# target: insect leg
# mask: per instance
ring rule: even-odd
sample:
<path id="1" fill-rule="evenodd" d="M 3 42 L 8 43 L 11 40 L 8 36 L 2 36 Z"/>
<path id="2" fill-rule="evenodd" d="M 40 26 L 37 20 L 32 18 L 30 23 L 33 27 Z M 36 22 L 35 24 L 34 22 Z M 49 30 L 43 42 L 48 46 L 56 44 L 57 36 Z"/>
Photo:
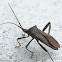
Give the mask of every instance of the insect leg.
<path id="1" fill-rule="evenodd" d="M 46 31 L 45 30 L 49 25 L 49 29 L 48 34 L 50 34 L 51 27 L 51 23 L 49 21 L 48 23 L 44 28 L 42 31 Z"/>
<path id="2" fill-rule="evenodd" d="M 48 51 L 40 44 L 38 40 L 37 39 L 38 44 L 42 47 L 44 51 L 46 51 L 53 62 L 54 62 Z"/>
<path id="3" fill-rule="evenodd" d="M 29 50 L 27 49 L 29 48 L 27 48 L 33 39 L 33 37 L 30 42 L 26 45 L 26 49 L 30 52 L 32 53 L 31 59 L 33 55 L 33 52 Z"/>
<path id="4" fill-rule="evenodd" d="M 15 48 L 19 48 L 21 45 L 18 41 L 20 39 L 26 38 L 30 36 L 29 35 L 26 37 L 17 38 L 17 41 L 19 45 L 20 46 L 16 46 Z"/>

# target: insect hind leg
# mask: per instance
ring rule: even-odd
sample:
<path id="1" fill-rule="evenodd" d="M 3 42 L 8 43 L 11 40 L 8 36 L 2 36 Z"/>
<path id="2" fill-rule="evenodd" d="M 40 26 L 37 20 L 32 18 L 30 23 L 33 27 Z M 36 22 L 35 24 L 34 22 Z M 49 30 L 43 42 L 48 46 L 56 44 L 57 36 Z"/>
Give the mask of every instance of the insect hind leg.
<path id="1" fill-rule="evenodd" d="M 44 27 L 42 31 L 46 31 L 44 30 L 49 26 L 48 34 L 50 34 L 51 27 L 51 23 L 49 22 L 48 22 L 45 27 Z"/>
<path id="2" fill-rule="evenodd" d="M 53 62 L 54 62 L 52 58 L 46 48 L 45 48 L 40 44 L 38 40 L 37 39 L 37 43 L 42 47 L 44 51 L 46 51 Z"/>

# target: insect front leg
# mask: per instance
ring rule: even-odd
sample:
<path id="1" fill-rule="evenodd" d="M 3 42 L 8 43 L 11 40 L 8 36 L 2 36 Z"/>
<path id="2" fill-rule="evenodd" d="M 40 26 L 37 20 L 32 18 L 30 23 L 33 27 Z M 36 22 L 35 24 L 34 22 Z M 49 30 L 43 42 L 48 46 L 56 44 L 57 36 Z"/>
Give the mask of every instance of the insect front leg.
<path id="1" fill-rule="evenodd" d="M 48 23 L 44 28 L 42 31 L 46 31 L 44 30 L 49 26 L 48 34 L 50 34 L 51 27 L 51 23 L 49 21 Z"/>
<path id="2" fill-rule="evenodd" d="M 29 48 L 27 48 L 33 39 L 33 37 L 30 42 L 26 45 L 26 49 L 30 52 L 32 53 L 31 59 L 33 55 L 33 52 L 29 50 L 27 49 Z"/>
<path id="3" fill-rule="evenodd" d="M 20 39 L 26 38 L 30 36 L 29 35 L 26 37 L 17 38 L 17 41 L 19 45 L 20 46 L 16 46 L 15 48 L 19 48 L 21 45 L 18 41 Z"/>
<path id="4" fill-rule="evenodd" d="M 46 51 L 53 62 L 54 62 L 48 51 L 40 44 L 38 40 L 37 39 L 37 43 L 42 47 L 44 51 Z"/>

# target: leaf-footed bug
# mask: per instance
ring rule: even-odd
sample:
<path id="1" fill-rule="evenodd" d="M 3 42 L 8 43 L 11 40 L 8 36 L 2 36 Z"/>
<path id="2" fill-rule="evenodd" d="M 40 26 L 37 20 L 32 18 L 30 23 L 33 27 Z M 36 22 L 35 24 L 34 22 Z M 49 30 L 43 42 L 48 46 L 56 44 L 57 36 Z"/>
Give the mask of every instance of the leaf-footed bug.
<path id="1" fill-rule="evenodd" d="M 18 41 L 20 39 L 26 38 L 30 36 L 32 37 L 31 41 L 26 45 L 26 49 L 30 52 L 32 53 L 32 57 L 33 56 L 33 52 L 27 49 L 27 48 L 33 39 L 36 39 L 37 42 L 43 49 L 44 50 L 47 52 L 53 62 L 54 62 L 48 51 L 47 51 L 45 47 L 42 46 L 39 42 L 39 41 L 43 43 L 51 48 L 55 50 L 59 50 L 57 49 L 61 47 L 60 46 L 58 42 L 50 35 L 49 34 L 50 34 L 51 24 L 49 21 L 48 24 L 44 27 L 42 31 L 39 29 L 38 29 L 36 25 L 28 29 L 24 29 L 20 23 L 14 12 L 9 3 L 8 3 L 10 8 L 11 8 L 12 11 L 15 17 L 19 24 L 20 25 L 14 24 L 16 23 L 9 22 L 1 23 L 4 24 L 8 23 L 13 24 L 22 29 L 23 32 L 28 34 L 28 36 L 26 37 L 24 36 L 20 38 L 17 38 L 17 39 L 18 44 L 20 45 L 15 47 L 20 47 L 21 45 Z M 43 31 L 45 31 L 45 30 L 49 25 L 49 29 L 48 34 Z"/>

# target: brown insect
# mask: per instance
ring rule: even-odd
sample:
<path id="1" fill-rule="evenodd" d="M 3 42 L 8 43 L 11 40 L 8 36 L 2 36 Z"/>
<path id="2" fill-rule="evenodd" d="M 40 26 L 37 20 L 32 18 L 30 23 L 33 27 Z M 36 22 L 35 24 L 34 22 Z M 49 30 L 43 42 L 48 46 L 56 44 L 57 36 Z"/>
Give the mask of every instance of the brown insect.
<path id="1" fill-rule="evenodd" d="M 6 24 L 7 23 L 14 24 L 23 30 L 23 32 L 27 33 L 29 35 L 26 37 L 17 38 L 17 42 L 19 43 L 19 44 L 20 45 L 15 47 L 20 47 L 22 45 L 18 42 L 19 38 L 20 39 L 26 38 L 30 36 L 32 37 L 31 41 L 26 45 L 26 49 L 30 52 L 32 53 L 32 57 L 33 56 L 33 52 L 27 49 L 28 45 L 30 44 L 33 39 L 36 39 L 37 42 L 43 49 L 44 50 L 47 52 L 53 62 L 54 62 L 48 51 L 45 49 L 46 48 L 42 46 L 39 42 L 39 41 L 45 44 L 51 48 L 55 50 L 59 50 L 57 49 L 61 47 L 60 46 L 58 42 L 50 35 L 49 34 L 50 34 L 51 24 L 49 21 L 48 23 L 41 32 L 40 28 L 39 30 L 36 25 L 28 29 L 24 29 L 21 25 L 16 16 L 14 12 L 9 3 L 8 3 L 10 8 L 11 8 L 12 11 L 15 16 L 16 20 L 18 21 L 19 25 L 15 24 L 16 23 L 8 22 L 2 24 Z M 43 31 L 45 31 L 45 30 L 49 25 L 49 30 L 48 34 Z"/>

